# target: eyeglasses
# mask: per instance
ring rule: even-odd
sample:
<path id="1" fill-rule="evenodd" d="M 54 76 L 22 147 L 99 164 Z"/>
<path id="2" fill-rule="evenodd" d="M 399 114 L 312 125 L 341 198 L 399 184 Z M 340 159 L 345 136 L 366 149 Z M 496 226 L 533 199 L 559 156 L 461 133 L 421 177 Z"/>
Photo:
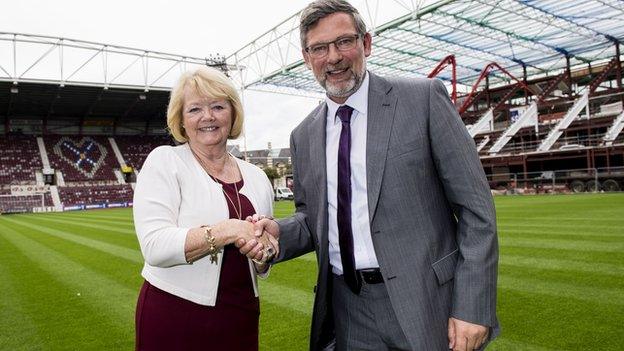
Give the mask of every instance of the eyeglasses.
<path id="1" fill-rule="evenodd" d="M 356 46 L 357 41 L 360 37 L 360 34 L 353 34 L 340 37 L 330 42 L 320 43 L 308 46 L 304 50 L 313 58 L 321 58 L 326 56 L 329 52 L 329 48 L 330 44 L 334 44 L 337 50 L 342 51 L 348 51 L 352 49 Z"/>

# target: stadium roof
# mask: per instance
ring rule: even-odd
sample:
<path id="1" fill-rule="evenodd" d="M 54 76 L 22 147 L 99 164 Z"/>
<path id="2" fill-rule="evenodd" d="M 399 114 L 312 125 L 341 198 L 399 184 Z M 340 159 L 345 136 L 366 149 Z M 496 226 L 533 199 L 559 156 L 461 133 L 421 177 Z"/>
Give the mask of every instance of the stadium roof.
<path id="1" fill-rule="evenodd" d="M 456 55 L 458 84 L 466 88 L 473 84 L 486 64 L 496 62 L 517 77 L 522 77 L 525 68 L 528 78 L 561 73 L 568 59 L 572 67 L 610 60 L 616 55 L 616 44 L 624 39 L 624 1 L 617 0 L 442 0 L 422 8 L 405 6 L 404 14 L 396 19 L 373 28 L 373 53 L 368 59 L 368 68 L 379 74 L 390 76 L 426 77 L 442 59 L 451 54 Z M 299 12 L 225 59 L 227 63 L 243 69 L 235 73 L 243 88 L 308 95 L 321 90 L 301 58 L 298 30 Z M 508 77 L 495 72 L 490 77 L 490 85 L 508 83 Z M 441 71 L 438 77 L 445 80 L 451 80 L 451 71 Z M 370 13 L 370 8 L 360 9 L 361 14 Z"/>
<path id="2" fill-rule="evenodd" d="M 0 32 L 0 81 L 16 84 L 27 83 L 36 83 L 79 86 L 144 90 L 162 90 L 169 91 L 181 73 L 195 66 L 212 66 L 225 69 L 223 65 L 224 58 L 217 54 L 205 58 L 193 57 L 114 45 L 57 37 L 18 33 Z"/>
<path id="3" fill-rule="evenodd" d="M 29 34 L 0 32 L 0 122 L 7 122 L 12 119 L 75 120 L 86 124 L 116 126 L 120 122 L 163 127 L 171 88 L 182 72 L 194 67 L 207 65 L 225 69 L 223 56 L 215 55 L 205 58 L 192 57 L 73 39 Z"/>
<path id="4" fill-rule="evenodd" d="M 160 125 L 164 124 L 164 118 L 169 98 L 169 92 L 160 90 L 145 91 L 133 89 L 111 88 L 105 89 L 95 86 L 83 86 L 67 85 L 63 87 L 56 84 L 23 82 L 17 85 L 7 82 L 0 81 L 0 116 L 10 116 L 10 118 L 44 118 L 50 120 L 68 119 L 77 120 L 120 121 L 145 121 L 152 120 L 157 121 Z"/>

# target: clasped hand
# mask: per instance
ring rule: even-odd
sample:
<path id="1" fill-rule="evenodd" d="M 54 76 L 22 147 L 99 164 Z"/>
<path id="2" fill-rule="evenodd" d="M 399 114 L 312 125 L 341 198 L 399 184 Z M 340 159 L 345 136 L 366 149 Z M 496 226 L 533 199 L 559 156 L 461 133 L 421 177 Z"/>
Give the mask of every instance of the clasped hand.
<path id="1" fill-rule="evenodd" d="M 240 238 L 235 241 L 236 246 L 242 254 L 253 260 L 257 263 L 262 264 L 269 262 L 271 259 L 279 254 L 279 246 L 277 240 L 279 236 L 279 228 L 276 222 L 272 219 L 263 215 L 255 214 L 246 218 L 245 220 L 254 224 L 254 238 Z"/>

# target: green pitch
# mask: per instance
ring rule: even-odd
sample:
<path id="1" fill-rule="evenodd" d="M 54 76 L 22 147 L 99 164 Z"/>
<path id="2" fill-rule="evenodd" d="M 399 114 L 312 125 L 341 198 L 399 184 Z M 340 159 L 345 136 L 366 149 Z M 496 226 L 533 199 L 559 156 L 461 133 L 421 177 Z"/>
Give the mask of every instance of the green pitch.
<path id="1" fill-rule="evenodd" d="M 496 198 L 501 253 L 499 271 L 499 316 L 503 329 L 502 336 L 487 350 L 621 350 L 622 327 L 624 323 L 624 193 L 602 195 L 501 197 Z M 131 209 L 0 216 L 0 350 L 132 350 L 134 341 L 134 311 L 141 278 L 142 259 L 133 230 Z M 261 282 L 261 309 L 260 341 L 262 350 L 306 350 L 316 271 L 315 256 L 309 255 L 275 266 L 268 280 Z M 292 201 L 276 202 L 276 217 L 283 217 L 293 212 Z"/>

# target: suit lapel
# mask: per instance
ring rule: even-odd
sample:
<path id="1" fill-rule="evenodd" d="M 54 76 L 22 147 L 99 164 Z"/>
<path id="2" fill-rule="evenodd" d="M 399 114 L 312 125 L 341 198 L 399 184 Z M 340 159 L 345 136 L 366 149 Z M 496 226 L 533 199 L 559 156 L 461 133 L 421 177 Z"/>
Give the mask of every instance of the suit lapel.
<path id="1" fill-rule="evenodd" d="M 308 140 L 309 144 L 309 152 L 310 168 L 313 173 L 314 171 L 314 179 L 318 179 L 315 183 L 320 195 L 326 194 L 326 155 L 325 151 L 326 139 L 326 123 L 327 105 L 324 103 L 322 107 L 319 108 L 310 125 Z M 323 196 L 318 197 L 323 199 Z"/>
<path id="2" fill-rule="evenodd" d="M 319 215 L 317 219 L 317 232 L 320 250 L 319 254 L 320 256 L 326 253 L 328 248 L 327 229 L 328 218 L 327 209 L 327 176 L 326 153 L 326 124 L 327 106 L 324 102 L 310 124 L 308 140 L 309 144 L 309 151 L 310 169 L 313 173 L 317 190 L 316 194 L 307 195 L 309 199 L 316 199 L 319 203 Z"/>
<path id="3" fill-rule="evenodd" d="M 367 135 L 366 152 L 367 191 L 368 195 L 369 219 L 372 223 L 375 214 L 380 192 L 389 142 L 389 139 L 392 128 L 397 99 L 391 91 L 393 87 L 385 80 L 369 72 L 370 78 L 368 105 Z"/>

